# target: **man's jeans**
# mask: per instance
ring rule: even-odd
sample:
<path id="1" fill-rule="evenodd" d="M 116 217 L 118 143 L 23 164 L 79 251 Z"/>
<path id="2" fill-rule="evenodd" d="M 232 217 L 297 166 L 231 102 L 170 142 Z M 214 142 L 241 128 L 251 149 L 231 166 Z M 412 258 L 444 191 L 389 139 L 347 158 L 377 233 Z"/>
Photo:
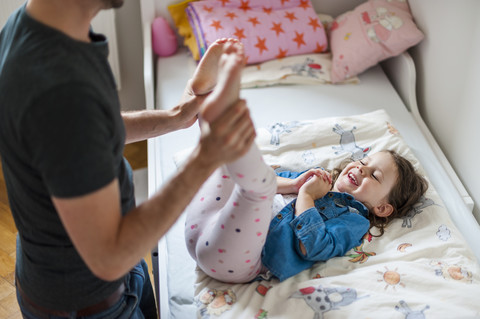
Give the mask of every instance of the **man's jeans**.
<path id="1" fill-rule="evenodd" d="M 86 317 L 81 317 L 84 319 L 140 319 L 147 318 L 145 319 L 157 318 L 157 311 L 153 291 L 148 272 L 148 266 L 143 259 L 141 263 L 137 264 L 127 275 L 125 279 L 125 292 L 118 302 L 112 307 L 100 313 Z M 71 312 L 69 317 L 63 317 L 49 316 L 45 314 L 40 314 L 23 301 L 17 290 L 17 298 L 22 314 L 25 319 L 34 319 L 43 318 L 56 319 L 77 318 L 76 312 Z"/>

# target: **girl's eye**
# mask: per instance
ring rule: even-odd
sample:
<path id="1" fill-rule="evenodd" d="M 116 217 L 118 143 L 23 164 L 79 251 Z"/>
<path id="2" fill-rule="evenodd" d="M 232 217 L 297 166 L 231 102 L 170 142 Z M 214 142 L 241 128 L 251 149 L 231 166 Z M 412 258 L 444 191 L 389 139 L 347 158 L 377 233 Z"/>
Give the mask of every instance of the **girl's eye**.
<path id="1" fill-rule="evenodd" d="M 378 181 L 378 178 L 374 175 L 376 174 L 372 174 L 372 177 L 376 180 Z"/>
<path id="2" fill-rule="evenodd" d="M 365 165 L 364 161 L 360 160 L 359 159 L 360 164 Z"/>

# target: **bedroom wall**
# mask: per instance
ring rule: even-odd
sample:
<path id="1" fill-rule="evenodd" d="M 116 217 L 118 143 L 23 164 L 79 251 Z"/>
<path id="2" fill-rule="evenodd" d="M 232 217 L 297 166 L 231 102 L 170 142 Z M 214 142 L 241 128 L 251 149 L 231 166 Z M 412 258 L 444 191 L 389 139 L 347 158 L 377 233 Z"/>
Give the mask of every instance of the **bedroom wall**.
<path id="1" fill-rule="evenodd" d="M 123 7 L 115 11 L 117 40 L 119 52 L 120 70 L 122 87 L 119 91 L 121 105 L 123 110 L 136 110 L 145 108 L 145 101 L 143 79 L 143 47 L 141 23 L 140 6 L 139 1 L 125 1 Z"/>
<path id="2" fill-rule="evenodd" d="M 417 86 L 417 98 L 421 113 L 436 139 L 475 203 L 474 212 L 476 218 L 480 223 L 480 173 L 478 169 L 478 160 L 480 156 L 480 144 L 478 139 L 480 135 L 480 68 L 480 22 L 478 18 L 480 13 L 480 1 L 476 0 L 409 0 L 410 5 L 416 22 L 426 36 L 425 40 L 410 51 L 416 63 L 418 79 Z"/>

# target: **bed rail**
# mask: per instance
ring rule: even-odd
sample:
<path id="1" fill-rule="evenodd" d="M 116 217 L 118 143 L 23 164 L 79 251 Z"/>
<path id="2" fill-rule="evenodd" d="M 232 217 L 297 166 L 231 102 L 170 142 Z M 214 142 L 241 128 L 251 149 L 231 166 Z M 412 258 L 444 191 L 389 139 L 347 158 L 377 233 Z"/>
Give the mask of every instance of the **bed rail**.
<path id="1" fill-rule="evenodd" d="M 407 107 L 417 123 L 432 149 L 446 171 L 450 179 L 455 186 L 470 212 L 472 212 L 474 204 L 473 200 L 470 196 L 446 157 L 421 116 L 417 103 L 416 96 L 416 71 L 413 59 L 407 51 L 399 56 L 383 61 L 381 65 L 387 76 L 402 100 Z"/>

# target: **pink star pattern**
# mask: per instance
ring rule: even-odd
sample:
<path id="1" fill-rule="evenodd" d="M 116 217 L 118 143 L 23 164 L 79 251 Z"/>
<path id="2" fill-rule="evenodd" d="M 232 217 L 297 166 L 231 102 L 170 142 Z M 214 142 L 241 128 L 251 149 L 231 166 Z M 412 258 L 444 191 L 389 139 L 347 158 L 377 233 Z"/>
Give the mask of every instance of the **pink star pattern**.
<path id="1" fill-rule="evenodd" d="M 278 23 L 273 22 L 273 26 L 272 26 L 271 30 L 275 31 L 277 36 L 279 36 L 280 33 L 285 33 L 285 32 L 282 27 L 282 24 L 280 23 L 276 24 Z"/>
<path id="2" fill-rule="evenodd" d="M 217 20 L 212 20 L 212 22 L 210 26 L 214 28 L 218 31 L 218 30 L 224 28 L 221 26 L 221 22 Z"/>
<path id="3" fill-rule="evenodd" d="M 265 43 L 266 39 L 264 37 L 263 39 L 258 36 L 257 37 L 257 43 L 255 45 L 259 50 L 260 54 L 264 53 L 262 52 L 264 51 L 268 51 L 268 49 L 265 45 Z"/>
<path id="4" fill-rule="evenodd" d="M 259 22 L 257 17 L 250 17 L 248 20 L 248 22 L 252 23 L 252 25 L 255 29 L 256 25 L 260 24 L 260 22 Z"/>
<path id="5" fill-rule="evenodd" d="M 190 2 L 187 10 L 199 45 L 200 52 L 205 52 L 209 44 L 213 43 L 216 39 L 232 37 L 241 41 L 244 45 L 247 63 L 251 64 L 298 54 L 305 54 L 315 52 L 324 52 L 327 47 L 327 40 L 324 27 L 320 22 L 314 10 L 310 0 L 203 0 Z"/>
<path id="6" fill-rule="evenodd" d="M 229 20 L 233 20 L 238 17 L 234 12 L 228 12 L 224 15 L 229 18 L 231 19 Z"/>
<path id="7" fill-rule="evenodd" d="M 250 2 L 250 0 L 241 0 L 241 6 L 240 4 L 239 9 L 244 10 L 246 12 L 250 10 L 252 10 L 252 9 L 249 4 Z"/>

